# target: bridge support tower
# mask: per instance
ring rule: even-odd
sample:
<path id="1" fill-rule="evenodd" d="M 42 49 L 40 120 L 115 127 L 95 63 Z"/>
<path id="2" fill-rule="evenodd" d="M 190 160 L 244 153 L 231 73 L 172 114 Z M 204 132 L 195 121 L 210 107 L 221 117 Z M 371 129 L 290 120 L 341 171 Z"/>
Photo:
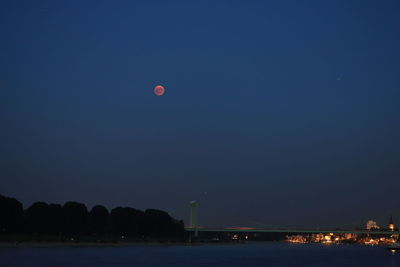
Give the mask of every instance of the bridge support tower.
<path id="1" fill-rule="evenodd" d="M 191 227 L 194 231 L 194 237 L 198 237 L 198 205 L 197 201 L 191 201 L 190 204 L 190 223 L 189 221 L 190 229 Z"/>

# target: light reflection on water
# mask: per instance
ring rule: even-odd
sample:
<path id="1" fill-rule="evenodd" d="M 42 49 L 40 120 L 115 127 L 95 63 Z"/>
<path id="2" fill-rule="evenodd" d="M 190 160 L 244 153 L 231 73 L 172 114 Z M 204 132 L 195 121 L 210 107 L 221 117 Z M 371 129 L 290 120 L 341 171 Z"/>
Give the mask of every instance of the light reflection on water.
<path id="1" fill-rule="evenodd" d="M 264 242 L 266 243 L 255 243 L 228 245 L 219 244 L 191 246 L 160 246 L 156 245 L 123 247 L 79 248 L 27 248 L 0 248 L 0 267 L 36 266 L 45 267 L 56 266 L 60 267 L 79 266 L 111 267 L 132 266 L 216 266 L 221 267 L 230 266 L 266 266 L 270 267 L 281 266 L 311 266 L 315 267 L 326 266 L 336 266 L 391 267 L 400 267 L 400 254 L 379 246 L 341 245 L 333 245 L 327 246 L 316 244 L 295 244 Z"/>

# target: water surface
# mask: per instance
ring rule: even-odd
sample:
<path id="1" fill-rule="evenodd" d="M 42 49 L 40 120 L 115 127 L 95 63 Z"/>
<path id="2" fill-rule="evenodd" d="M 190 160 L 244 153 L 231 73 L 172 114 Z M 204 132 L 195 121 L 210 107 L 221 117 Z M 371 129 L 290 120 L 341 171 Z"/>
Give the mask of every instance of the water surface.
<path id="1" fill-rule="evenodd" d="M 281 266 L 312 267 L 329 266 L 353 267 L 357 266 L 368 267 L 400 267 L 400 252 L 393 255 L 382 247 L 374 247 L 355 245 L 333 245 L 327 246 L 316 244 L 303 244 L 299 245 L 283 243 L 266 243 L 256 243 L 224 245 L 173 246 L 141 245 L 126 247 L 95 247 L 79 248 L 65 247 L 43 248 L 18 247 L 14 248 L 0 248 L 0 267 L 7 267 L 54 267 L 93 266 L 97 267 L 150 266 L 216 266 L 221 267 L 228 266 L 232 267 L 239 266 L 266 266 L 270 267 Z"/>

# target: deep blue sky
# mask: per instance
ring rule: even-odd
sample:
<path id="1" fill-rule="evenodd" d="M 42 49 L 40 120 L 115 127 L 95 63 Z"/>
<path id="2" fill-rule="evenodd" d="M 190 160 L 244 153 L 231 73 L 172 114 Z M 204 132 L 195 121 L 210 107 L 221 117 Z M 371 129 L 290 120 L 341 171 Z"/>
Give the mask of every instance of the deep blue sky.
<path id="1" fill-rule="evenodd" d="M 270 1 L 0 1 L 0 194 L 18 198 L 27 206 L 38 200 L 60 203 L 70 200 L 85 202 L 89 208 L 98 203 L 109 207 L 122 206 L 165 209 L 178 218 L 188 219 L 188 202 L 195 199 L 200 202 L 201 224 L 211 226 L 252 226 L 271 225 L 288 226 L 359 225 L 370 219 L 386 224 L 390 215 L 399 220 L 400 157 L 400 1 L 368 1 L 364 0 L 312 1 L 287 0 Z M 157 83 L 166 86 L 166 95 L 157 98 L 152 90 Z"/>

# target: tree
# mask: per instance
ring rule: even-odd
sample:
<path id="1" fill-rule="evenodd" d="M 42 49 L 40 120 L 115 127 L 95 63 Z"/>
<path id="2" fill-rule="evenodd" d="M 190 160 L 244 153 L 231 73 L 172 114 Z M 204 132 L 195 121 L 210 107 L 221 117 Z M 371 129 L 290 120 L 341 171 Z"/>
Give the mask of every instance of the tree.
<path id="1" fill-rule="evenodd" d="M 110 216 L 111 220 L 111 224 L 113 233 L 120 235 L 124 235 L 131 237 L 137 237 L 143 234 L 142 230 L 143 226 L 144 212 L 133 208 L 125 207 L 126 208 L 121 207 L 117 207 L 112 210 Z"/>
<path id="2" fill-rule="evenodd" d="M 145 212 L 145 228 L 144 230 L 146 235 L 153 236 L 163 237 L 172 236 L 183 236 L 185 232 L 184 227 L 182 221 L 178 221 L 171 217 L 167 212 L 159 210 L 153 209 L 147 209 Z"/>
<path id="3" fill-rule="evenodd" d="M 57 204 L 49 204 L 48 208 L 49 218 L 49 227 L 48 232 L 54 234 L 60 234 L 63 230 L 63 210 L 61 205 Z"/>
<path id="4" fill-rule="evenodd" d="M 77 202 L 67 202 L 62 206 L 58 204 L 48 204 L 44 202 L 36 202 L 24 211 L 21 203 L 15 199 L 6 197 L 0 195 L 0 233 L 15 233 L 24 232 L 42 234 L 59 235 L 64 234 L 70 237 L 91 234 L 99 235 L 110 234 L 125 236 L 129 239 L 146 237 L 185 237 L 185 232 L 183 222 L 175 220 L 167 212 L 154 209 L 149 209 L 144 212 L 140 210 L 128 207 L 119 207 L 115 208 L 109 213 L 105 207 L 100 205 L 94 206 L 89 213 L 85 205 Z"/>
<path id="5" fill-rule="evenodd" d="M 49 213 L 49 206 L 47 203 L 43 202 L 36 202 L 30 206 L 26 211 L 26 218 L 27 228 L 26 230 L 31 233 L 48 233 L 49 231 L 51 217 Z"/>
<path id="6" fill-rule="evenodd" d="M 109 224 L 110 216 L 108 211 L 105 207 L 100 205 L 95 205 L 92 209 L 89 214 L 89 226 L 91 233 L 96 234 L 106 234 L 109 229 Z"/>
<path id="7" fill-rule="evenodd" d="M 19 201 L 14 198 L 11 198 L 0 195 L 0 218 L 1 216 L 0 225 L 0 232 L 9 233 L 17 232 L 21 230 L 23 219 L 23 210 L 22 205 Z"/>
<path id="8" fill-rule="evenodd" d="M 87 209 L 85 205 L 81 203 L 70 201 L 72 202 L 66 202 L 62 208 L 63 212 L 64 229 L 64 233 L 74 235 L 81 235 L 87 233 L 88 219 L 88 213 Z"/>

